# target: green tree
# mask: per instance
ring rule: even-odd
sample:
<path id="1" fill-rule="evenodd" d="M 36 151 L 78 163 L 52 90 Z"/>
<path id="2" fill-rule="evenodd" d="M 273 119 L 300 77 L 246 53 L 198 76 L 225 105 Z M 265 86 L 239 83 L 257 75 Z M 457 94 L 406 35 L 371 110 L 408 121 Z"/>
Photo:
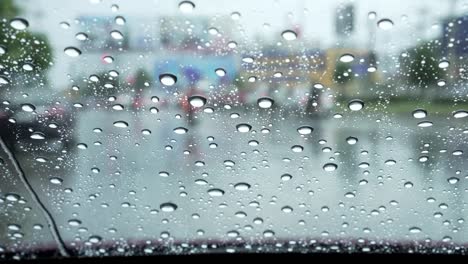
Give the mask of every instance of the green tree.
<path id="1" fill-rule="evenodd" d="M 443 70 L 438 67 L 439 62 L 440 50 L 439 46 L 432 41 L 430 41 L 417 46 L 406 51 L 407 56 L 401 58 L 401 71 L 405 76 L 409 84 L 418 87 L 422 94 L 425 89 L 435 86 L 439 79 L 443 78 L 444 74 Z"/>
<path id="2" fill-rule="evenodd" d="M 345 85 L 351 80 L 353 76 L 352 72 L 350 72 L 351 67 L 350 67 L 349 63 L 337 62 L 335 69 L 333 78 L 335 82 L 339 84 L 344 86 Z"/>
<path id="3" fill-rule="evenodd" d="M 7 52 L 0 56 L 0 64 L 11 72 L 20 72 L 25 73 L 26 71 L 22 70 L 22 65 L 27 64 L 33 65 L 32 72 L 35 73 L 46 71 L 51 65 L 52 59 L 52 53 L 51 48 L 46 36 L 42 34 L 33 33 L 28 30 L 20 31 L 16 30 L 10 26 L 10 20 L 21 14 L 20 8 L 16 6 L 13 0 L 0 0 L 0 45 Z"/>
<path id="4" fill-rule="evenodd" d="M 134 87 L 137 89 L 144 89 L 144 88 L 149 86 L 148 84 L 152 83 L 152 79 L 149 73 L 143 69 L 141 68 L 140 68 L 136 71 L 135 76 Z"/>

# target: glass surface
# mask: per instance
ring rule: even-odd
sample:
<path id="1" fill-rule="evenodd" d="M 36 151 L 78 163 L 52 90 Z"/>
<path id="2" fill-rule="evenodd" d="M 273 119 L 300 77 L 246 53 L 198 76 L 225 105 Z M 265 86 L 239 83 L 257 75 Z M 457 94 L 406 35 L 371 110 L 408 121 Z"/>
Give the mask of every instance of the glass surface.
<path id="1" fill-rule="evenodd" d="M 235 1 L 99 0 L 1 0 L 0 11 L 0 259 L 72 256 L 125 256 L 190 253 L 295 252 L 381 252 L 465 253 L 468 240 L 468 157 L 468 0 L 371 1 L 239 0 Z"/>

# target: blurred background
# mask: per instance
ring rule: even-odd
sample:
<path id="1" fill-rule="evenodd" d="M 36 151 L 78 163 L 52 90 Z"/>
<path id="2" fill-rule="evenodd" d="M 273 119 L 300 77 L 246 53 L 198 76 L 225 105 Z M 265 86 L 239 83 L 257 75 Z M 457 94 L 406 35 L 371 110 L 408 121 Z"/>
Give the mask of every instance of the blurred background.
<path id="1" fill-rule="evenodd" d="M 5 145 L 0 151 L 0 255 L 4 258 L 27 258 L 42 254 L 59 255 L 58 243 L 75 255 L 107 255 L 231 251 L 358 251 L 439 250 L 443 252 L 464 252 L 468 240 L 466 195 L 468 90 L 468 0 L 373 1 L 369 0 L 343 1 L 214 1 L 111 0 L 1 0 L 0 5 L 0 135 Z M 24 174 L 35 193 L 29 190 L 19 175 Z M 33 200 L 36 194 L 43 206 Z"/>

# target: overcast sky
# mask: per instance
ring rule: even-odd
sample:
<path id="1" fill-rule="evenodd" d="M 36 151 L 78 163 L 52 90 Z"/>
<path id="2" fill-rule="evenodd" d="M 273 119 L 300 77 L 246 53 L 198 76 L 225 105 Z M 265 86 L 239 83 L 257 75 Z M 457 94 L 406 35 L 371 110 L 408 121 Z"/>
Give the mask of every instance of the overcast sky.
<path id="1" fill-rule="evenodd" d="M 468 14 L 468 0 L 354 0 L 262 0 L 194 0 L 196 7 L 190 16 L 225 16 L 238 11 L 241 15 L 240 20 L 232 23 L 238 23 L 248 37 L 260 35 L 267 39 L 277 35 L 282 31 L 291 27 L 295 24 L 300 24 L 305 39 L 317 43 L 323 48 L 331 46 L 337 41 L 334 32 L 335 9 L 342 3 L 354 3 L 356 30 L 353 38 L 353 43 L 358 46 L 364 46 L 368 40 L 369 23 L 377 33 L 377 43 L 376 48 L 385 51 L 389 50 L 388 43 L 392 43 L 391 48 L 395 49 L 415 42 L 416 37 L 424 37 L 436 36 L 441 30 L 436 23 L 455 9 L 456 14 Z M 64 47 L 77 43 L 74 36 L 77 32 L 78 27 L 73 20 L 81 15 L 105 15 L 109 16 L 122 15 L 130 21 L 132 17 L 138 17 L 146 19 L 156 19 L 161 16 L 172 15 L 182 15 L 178 7 L 180 1 L 162 0 L 23 0 L 17 1 L 23 5 L 27 12 L 23 16 L 28 19 L 33 30 L 47 33 L 56 51 L 62 52 Z M 381 18 L 388 18 L 394 21 L 394 26 L 391 30 L 383 32 L 377 28 L 376 23 Z M 63 21 L 67 21 L 72 25 L 67 31 L 58 25 Z M 371 11 L 377 12 L 377 17 L 373 22 L 369 22 L 368 15 Z M 112 12 L 110 7 L 115 3 L 120 7 L 118 12 Z M 452 1 L 456 2 L 455 8 L 451 9 Z M 264 24 L 270 24 L 269 28 L 265 28 Z"/>

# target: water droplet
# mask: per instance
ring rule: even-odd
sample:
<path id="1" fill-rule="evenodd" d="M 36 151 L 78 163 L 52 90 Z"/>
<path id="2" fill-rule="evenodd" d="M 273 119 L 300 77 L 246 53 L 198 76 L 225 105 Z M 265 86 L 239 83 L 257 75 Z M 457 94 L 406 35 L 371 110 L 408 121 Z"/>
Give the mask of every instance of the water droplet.
<path id="1" fill-rule="evenodd" d="M 217 35 L 219 32 L 217 28 L 212 27 L 208 29 L 209 34 L 213 35 Z"/>
<path id="2" fill-rule="evenodd" d="M 6 47 L 5 47 L 1 45 L 0 46 L 0 56 L 5 54 L 7 51 Z"/>
<path id="3" fill-rule="evenodd" d="M 328 172 L 334 171 L 339 167 L 336 164 L 332 163 L 328 163 L 324 165 L 323 168 L 324 170 Z"/>
<path id="4" fill-rule="evenodd" d="M 281 72 L 275 72 L 273 76 L 276 78 L 279 78 L 283 76 L 283 73 Z"/>
<path id="5" fill-rule="evenodd" d="M 451 184 L 455 184 L 459 182 L 459 178 L 455 177 L 451 177 L 446 180 Z"/>
<path id="6" fill-rule="evenodd" d="M 35 160 L 38 162 L 43 163 L 47 162 L 47 159 L 43 157 L 37 157 Z"/>
<path id="7" fill-rule="evenodd" d="M 274 103 L 274 100 L 268 97 L 262 97 L 257 100 L 257 103 L 260 108 L 266 109 L 271 108 Z"/>
<path id="8" fill-rule="evenodd" d="M 77 143 L 77 148 L 80 149 L 84 149 L 82 150 L 87 149 L 87 145 L 83 143 L 79 143 L 78 145 Z"/>
<path id="9" fill-rule="evenodd" d="M 88 239 L 89 242 L 93 244 L 95 244 L 99 243 L 102 239 L 100 236 L 92 235 L 94 236 L 90 236 Z"/>
<path id="10" fill-rule="evenodd" d="M 223 163 L 225 166 L 232 167 L 235 165 L 235 162 L 231 160 L 225 160 Z"/>
<path id="11" fill-rule="evenodd" d="M 230 230 L 232 231 L 228 231 L 227 234 L 228 237 L 237 237 L 239 236 L 239 232 L 234 230 Z"/>
<path id="12" fill-rule="evenodd" d="M 419 157 L 418 161 L 419 159 L 419 162 L 423 163 L 427 161 L 428 160 L 428 156 L 423 156 Z"/>
<path id="13" fill-rule="evenodd" d="M 175 75 L 167 73 L 159 75 L 159 79 L 162 85 L 163 84 L 165 86 L 173 86 L 177 81 L 177 77 Z"/>
<path id="14" fill-rule="evenodd" d="M 291 147 L 291 150 L 296 153 L 302 152 L 304 148 L 301 146 L 299 145 L 295 145 Z"/>
<path id="15" fill-rule="evenodd" d="M 112 63 L 114 62 L 114 58 L 111 56 L 104 56 L 103 59 L 104 62 L 108 64 Z"/>
<path id="16" fill-rule="evenodd" d="M 450 64 L 449 61 L 445 60 L 441 60 L 443 61 L 440 61 L 438 65 L 440 69 L 441 68 L 444 69 L 449 67 Z"/>
<path id="17" fill-rule="evenodd" d="M 201 179 L 196 179 L 195 182 L 196 184 L 201 185 L 206 185 L 209 183 L 205 180 Z"/>
<path id="18" fill-rule="evenodd" d="M 286 30 L 281 33 L 281 34 L 284 39 L 288 41 L 295 40 L 297 37 L 297 33 L 291 30 Z"/>
<path id="19" fill-rule="evenodd" d="M 24 30 L 29 27 L 29 23 L 26 19 L 20 18 L 15 18 L 11 20 L 10 21 L 10 26 L 15 29 L 18 30 Z"/>
<path id="20" fill-rule="evenodd" d="M 10 83 L 10 81 L 7 77 L 3 76 L 0 76 L 0 85 L 5 85 Z"/>
<path id="21" fill-rule="evenodd" d="M 112 107 L 113 110 L 119 111 L 124 110 L 124 106 L 120 104 L 114 104 Z"/>
<path id="22" fill-rule="evenodd" d="M 150 135 L 151 134 L 151 130 L 147 129 L 143 129 L 142 131 L 141 129 L 141 133 L 144 135 Z"/>
<path id="23" fill-rule="evenodd" d="M 445 86 L 446 85 L 446 81 L 444 80 L 439 80 L 437 83 L 438 86 L 441 87 Z"/>
<path id="24" fill-rule="evenodd" d="M 94 75 L 90 75 L 89 80 L 93 82 L 99 82 L 100 80 L 100 78 L 96 75 L 92 74 Z"/>
<path id="25" fill-rule="evenodd" d="M 115 70 L 110 70 L 109 73 L 110 76 L 113 77 L 118 77 L 119 76 L 119 72 Z"/>
<path id="26" fill-rule="evenodd" d="M 372 20 L 376 18 L 377 16 L 376 12 L 372 11 L 368 13 L 368 18 Z"/>
<path id="27" fill-rule="evenodd" d="M 129 126 L 129 124 L 127 122 L 123 121 L 117 121 L 113 123 L 114 126 L 120 128 L 125 128 Z"/>
<path id="28" fill-rule="evenodd" d="M 50 179 L 50 183 L 54 184 L 55 185 L 61 185 L 63 181 L 63 179 L 57 177 L 53 177 L 51 178 Z"/>
<path id="29" fill-rule="evenodd" d="M 422 231 L 421 228 L 417 227 L 411 227 L 409 230 L 409 232 L 414 234 L 419 233 Z"/>
<path id="30" fill-rule="evenodd" d="M 180 134 L 186 134 L 188 131 L 188 129 L 183 127 L 178 127 L 173 130 L 175 132 L 173 133 Z"/>
<path id="31" fill-rule="evenodd" d="M 40 132 L 33 132 L 30 137 L 32 139 L 41 140 L 45 139 L 45 134 L 44 134 Z"/>
<path id="32" fill-rule="evenodd" d="M 293 212 L 293 208 L 289 206 L 285 206 L 281 208 L 282 211 L 286 213 L 290 213 Z"/>
<path id="33" fill-rule="evenodd" d="M 205 166 L 205 162 L 201 161 L 197 161 L 193 164 L 195 164 L 195 166 L 201 167 Z"/>
<path id="34" fill-rule="evenodd" d="M 266 238 L 270 238 L 275 236 L 275 235 L 274 231 L 270 230 L 267 230 L 263 232 L 263 236 Z"/>
<path id="35" fill-rule="evenodd" d="M 253 222 L 253 223 L 258 225 L 263 223 L 263 219 L 259 217 L 258 217 L 254 219 Z"/>
<path id="36" fill-rule="evenodd" d="M 248 143 L 249 146 L 258 146 L 259 144 L 260 143 L 256 140 L 250 140 Z"/>
<path id="37" fill-rule="evenodd" d="M 76 39 L 80 41 L 84 41 L 88 39 L 88 35 L 86 33 L 80 32 L 76 34 L 75 37 Z"/>
<path id="38" fill-rule="evenodd" d="M 353 145 L 357 143 L 358 141 L 358 139 L 354 137 L 349 137 L 347 138 L 346 139 L 346 140 L 349 145 Z"/>
<path id="39" fill-rule="evenodd" d="M 413 187 L 413 183 L 409 181 L 405 183 L 404 182 L 404 187 L 408 188 L 412 188 Z"/>
<path id="40" fill-rule="evenodd" d="M 234 188 L 239 191 L 244 191 L 248 190 L 251 186 L 247 183 L 246 183 L 240 182 L 242 183 L 238 183 L 234 185 Z"/>
<path id="41" fill-rule="evenodd" d="M 238 131 L 242 133 L 246 133 L 250 131 L 252 127 L 251 125 L 244 123 L 236 125 L 237 132 Z"/>
<path id="42" fill-rule="evenodd" d="M 113 4 L 111 7 L 111 11 L 113 12 L 117 12 L 119 10 L 119 6 L 117 4 Z"/>
<path id="43" fill-rule="evenodd" d="M 228 47 L 231 49 L 233 49 L 237 47 L 237 42 L 233 41 L 231 41 L 228 43 Z"/>
<path id="44" fill-rule="evenodd" d="M 189 97 L 189 102 L 191 106 L 198 108 L 198 107 L 202 107 L 206 104 L 207 100 L 205 97 L 197 95 Z"/>
<path id="45" fill-rule="evenodd" d="M 346 53 L 347 54 L 343 54 L 339 59 L 341 62 L 348 63 L 353 61 L 354 59 L 354 55 Z"/>
<path id="46" fill-rule="evenodd" d="M 177 205 L 173 203 L 167 202 L 169 203 L 164 203 L 160 205 L 160 208 L 162 212 L 172 212 L 176 210 L 177 209 Z"/>
<path id="47" fill-rule="evenodd" d="M 118 30 L 114 30 L 110 32 L 111 37 L 116 40 L 122 40 L 124 38 L 123 34 L 119 31 Z"/>
<path id="48" fill-rule="evenodd" d="M 68 224 L 71 226 L 75 227 L 80 225 L 83 223 L 78 219 L 70 219 L 69 221 L 68 219 Z"/>
<path id="49" fill-rule="evenodd" d="M 6 200 L 13 202 L 15 202 L 19 200 L 20 198 L 20 196 L 16 194 L 12 193 L 7 193 L 5 196 Z"/>
<path id="50" fill-rule="evenodd" d="M 307 135 L 312 133 L 313 132 L 313 128 L 309 126 L 302 126 L 297 129 L 297 130 L 299 134 L 303 135 Z"/>
<path id="51" fill-rule="evenodd" d="M 256 81 L 257 79 L 257 77 L 256 76 L 252 76 L 248 78 L 248 81 L 252 83 Z"/>
<path id="52" fill-rule="evenodd" d="M 22 110 L 26 112 L 32 112 L 36 110 L 35 106 L 31 104 L 22 104 L 21 107 Z"/>
<path id="53" fill-rule="evenodd" d="M 442 204 L 439 204 L 439 208 L 443 209 L 447 209 L 448 207 L 448 205 L 444 203 L 440 203 Z"/>
<path id="54" fill-rule="evenodd" d="M 206 107 L 203 111 L 206 113 L 210 113 L 208 114 L 214 113 L 214 108 L 210 107 Z"/>
<path id="55" fill-rule="evenodd" d="M 281 176 L 281 180 L 284 181 L 288 181 L 292 179 L 292 176 L 289 174 L 284 174 Z"/>
<path id="56" fill-rule="evenodd" d="M 423 122 L 419 122 L 418 125 L 418 126 L 423 128 L 430 127 L 434 124 L 433 123 L 429 121 L 421 121 Z"/>
<path id="57" fill-rule="evenodd" d="M 320 83 L 316 83 L 312 86 L 317 89 L 323 89 L 324 87 L 324 85 Z"/>
<path id="58" fill-rule="evenodd" d="M 114 20 L 117 25 L 124 25 L 126 22 L 125 18 L 122 16 L 116 16 Z"/>
<path id="59" fill-rule="evenodd" d="M 468 111 L 462 110 L 457 110 L 459 111 L 455 111 L 453 114 L 453 117 L 458 119 L 459 118 L 463 118 L 468 117 Z"/>
<path id="60" fill-rule="evenodd" d="M 61 27 L 64 29 L 69 29 L 70 28 L 70 24 L 68 22 L 62 21 L 64 22 L 60 22 L 59 26 L 60 24 L 60 28 Z"/>
<path id="61" fill-rule="evenodd" d="M 384 19 L 379 20 L 377 23 L 378 27 L 383 30 L 390 30 L 393 26 L 394 25 L 392 20 L 384 18 Z"/>
<path id="62" fill-rule="evenodd" d="M 215 71 L 216 74 L 220 77 L 224 77 L 226 75 L 226 71 L 225 70 L 221 68 L 217 68 Z"/>
<path id="63" fill-rule="evenodd" d="M 164 177 L 168 177 L 169 175 L 169 173 L 165 171 L 160 171 L 159 174 L 159 176 Z"/>
<path id="64" fill-rule="evenodd" d="M 29 63 L 26 63 L 22 65 L 23 70 L 28 71 L 33 71 L 34 69 L 33 65 Z"/>
<path id="65" fill-rule="evenodd" d="M 385 161 L 385 164 L 391 166 L 396 164 L 396 161 L 394 160 L 390 160 L 392 159 Z"/>
<path id="66" fill-rule="evenodd" d="M 242 61 L 246 63 L 253 63 L 254 62 L 254 58 L 252 57 L 246 57 L 242 58 Z"/>
<path id="67" fill-rule="evenodd" d="M 463 151 L 461 150 L 456 150 L 452 152 L 452 155 L 457 156 L 459 156 L 463 154 Z"/>
<path id="68" fill-rule="evenodd" d="M 241 18 L 241 14 L 238 12 L 232 12 L 231 14 L 231 18 L 234 20 L 239 20 Z"/>
<path id="69" fill-rule="evenodd" d="M 224 195 L 224 191 L 220 189 L 216 188 L 212 188 L 214 189 L 209 189 L 208 192 L 209 195 L 213 197 L 219 197 Z"/>
<path id="70" fill-rule="evenodd" d="M 413 117 L 419 119 L 425 118 L 427 116 L 427 112 L 423 109 L 417 109 L 412 112 Z"/>
<path id="71" fill-rule="evenodd" d="M 159 109 L 155 107 L 151 107 L 150 110 L 151 113 L 153 114 L 157 114 L 159 111 Z"/>
<path id="72" fill-rule="evenodd" d="M 179 10 L 183 13 L 189 13 L 193 12 L 194 8 L 195 8 L 195 4 L 193 2 L 189 1 L 183 1 L 179 3 Z"/>
<path id="73" fill-rule="evenodd" d="M 358 166 L 359 168 L 363 168 L 364 169 L 369 167 L 371 165 L 367 162 L 361 162 Z"/>
<path id="74" fill-rule="evenodd" d="M 347 192 L 345 195 L 346 198 L 354 198 L 355 196 L 356 195 L 352 192 Z"/>
<path id="75" fill-rule="evenodd" d="M 361 110 L 364 106 L 364 102 L 361 100 L 355 99 L 357 100 L 353 100 L 348 103 L 348 108 L 353 111 L 357 111 Z"/>
<path id="76" fill-rule="evenodd" d="M 77 57 L 81 55 L 81 50 L 77 49 L 79 48 L 72 47 L 68 47 L 64 49 L 64 53 L 69 56 L 72 57 Z"/>

